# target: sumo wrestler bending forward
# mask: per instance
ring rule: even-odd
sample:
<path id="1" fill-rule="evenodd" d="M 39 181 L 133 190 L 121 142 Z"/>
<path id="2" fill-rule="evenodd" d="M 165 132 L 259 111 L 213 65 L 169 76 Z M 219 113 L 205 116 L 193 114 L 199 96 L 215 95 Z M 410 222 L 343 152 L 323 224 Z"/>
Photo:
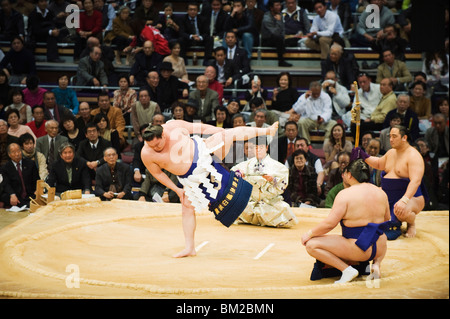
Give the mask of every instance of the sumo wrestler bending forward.
<path id="1" fill-rule="evenodd" d="M 195 213 L 207 209 L 213 212 L 221 223 L 228 227 L 235 221 L 247 205 L 252 189 L 251 185 L 233 172 L 226 169 L 212 158 L 212 154 L 222 160 L 228 152 L 234 141 L 246 140 L 258 136 L 268 135 L 274 136 L 278 130 L 278 121 L 268 128 L 241 127 L 234 129 L 225 129 L 199 123 L 193 123 L 177 120 L 161 125 L 150 125 L 145 131 L 142 138 L 146 141 L 141 153 L 142 160 L 149 171 L 155 178 L 178 195 L 182 206 L 182 222 L 185 240 L 185 248 L 173 257 L 196 256 L 194 237 L 196 225 Z M 162 170 L 164 169 L 177 176 L 183 188 L 178 187 Z M 196 135 L 191 138 L 190 134 L 210 135 L 207 139 L 203 139 Z"/>

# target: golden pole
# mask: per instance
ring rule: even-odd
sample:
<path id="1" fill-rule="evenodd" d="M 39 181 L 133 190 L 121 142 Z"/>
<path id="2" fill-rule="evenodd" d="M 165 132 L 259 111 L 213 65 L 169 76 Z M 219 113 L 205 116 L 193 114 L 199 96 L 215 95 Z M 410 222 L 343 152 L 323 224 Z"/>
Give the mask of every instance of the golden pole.
<path id="1" fill-rule="evenodd" d="M 358 86 L 356 81 L 354 81 L 355 101 L 355 107 L 351 110 L 352 118 L 351 122 L 356 124 L 355 146 L 355 148 L 358 147 L 359 143 L 360 135 L 360 113 L 361 111 L 359 98 L 358 93 Z"/>

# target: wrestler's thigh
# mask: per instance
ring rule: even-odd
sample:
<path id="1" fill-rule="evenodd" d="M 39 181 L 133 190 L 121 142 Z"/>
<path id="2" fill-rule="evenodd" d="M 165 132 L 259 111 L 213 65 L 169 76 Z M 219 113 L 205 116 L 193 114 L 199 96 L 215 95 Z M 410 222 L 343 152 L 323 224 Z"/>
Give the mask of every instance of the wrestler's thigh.
<path id="1" fill-rule="evenodd" d="M 369 259 L 372 249 L 371 247 L 365 252 L 355 245 L 356 240 L 352 239 L 348 239 L 343 237 L 339 235 L 325 235 L 327 236 L 316 237 L 312 238 L 308 243 L 308 244 L 312 245 L 312 248 L 322 249 L 327 251 L 340 258 L 346 260 L 357 261 Z"/>

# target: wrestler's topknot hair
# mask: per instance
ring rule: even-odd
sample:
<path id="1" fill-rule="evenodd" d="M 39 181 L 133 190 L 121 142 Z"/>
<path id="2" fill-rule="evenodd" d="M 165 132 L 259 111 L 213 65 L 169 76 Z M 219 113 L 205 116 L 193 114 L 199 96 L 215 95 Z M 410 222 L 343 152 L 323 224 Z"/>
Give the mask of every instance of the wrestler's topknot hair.
<path id="1" fill-rule="evenodd" d="M 391 128 L 396 128 L 398 129 L 401 136 L 402 137 L 406 135 L 408 138 L 410 134 L 410 130 L 406 127 L 402 125 L 394 125 L 394 126 L 390 128 L 393 129 Z"/>
<path id="2" fill-rule="evenodd" d="M 358 159 L 353 161 L 343 170 L 350 172 L 355 179 L 360 183 L 369 182 L 370 178 L 370 169 L 368 165 L 361 159 Z"/>
<path id="3" fill-rule="evenodd" d="M 161 125 L 149 125 L 144 131 L 142 136 L 145 141 L 151 141 L 155 138 L 162 138 L 163 128 Z"/>

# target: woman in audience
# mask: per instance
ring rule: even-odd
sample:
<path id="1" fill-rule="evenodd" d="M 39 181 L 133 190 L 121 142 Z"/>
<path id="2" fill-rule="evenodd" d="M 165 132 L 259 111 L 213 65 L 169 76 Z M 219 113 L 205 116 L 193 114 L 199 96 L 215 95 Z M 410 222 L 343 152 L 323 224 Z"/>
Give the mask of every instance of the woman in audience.
<path id="1" fill-rule="evenodd" d="M 294 165 L 290 168 L 289 179 L 289 183 L 287 188 L 293 206 L 297 207 L 303 204 L 314 206 L 319 205 L 320 201 L 317 192 L 317 187 L 316 183 L 317 177 L 315 170 L 312 166 L 306 164 L 308 160 L 308 156 L 304 150 L 298 149 L 293 153 Z"/>
<path id="2" fill-rule="evenodd" d="M 49 174 L 48 169 L 46 156 L 40 152 L 36 151 L 35 140 L 31 134 L 26 133 L 19 136 L 19 144 L 22 149 L 22 154 L 23 158 L 26 158 L 35 162 L 39 172 L 39 176 L 41 180 L 46 180 Z"/>
<path id="3" fill-rule="evenodd" d="M 177 77 L 180 80 L 186 83 L 189 83 L 188 73 L 187 72 L 184 60 L 180 55 L 180 43 L 176 41 L 171 41 L 173 42 L 169 42 L 169 47 L 171 51 L 171 54 L 167 56 L 163 59 L 163 62 L 171 62 L 173 70 L 172 75 Z"/>
<path id="4" fill-rule="evenodd" d="M 60 124 L 61 134 L 62 135 L 67 137 L 69 142 L 75 147 L 75 151 L 77 151 L 80 143 L 82 141 L 87 138 L 86 137 L 85 132 L 81 131 L 76 125 L 75 117 L 71 116 L 72 117 L 64 118 Z"/>
<path id="5" fill-rule="evenodd" d="M 289 111 L 294 103 L 298 100 L 299 96 L 297 89 L 292 86 L 292 80 L 291 76 L 289 72 L 282 72 L 277 76 L 277 81 L 278 87 L 273 90 L 272 103 L 271 107 L 268 109 L 275 110 L 280 112 L 284 112 Z"/>
<path id="6" fill-rule="evenodd" d="M 416 113 L 419 119 L 429 119 L 432 117 L 431 110 L 431 100 L 425 96 L 426 92 L 426 87 L 425 83 L 421 81 L 417 81 L 412 84 L 410 88 L 411 90 L 410 105 L 410 109 Z"/>
<path id="7" fill-rule="evenodd" d="M 102 113 L 98 113 L 94 118 L 94 123 L 98 126 L 99 130 L 99 136 L 100 136 L 107 140 L 111 142 L 112 148 L 113 146 L 116 150 L 119 157 L 120 159 L 120 140 L 119 135 L 117 130 L 111 130 L 110 128 L 109 121 L 107 115 L 106 115 Z"/>
<path id="8" fill-rule="evenodd" d="M 36 137 L 33 132 L 30 128 L 29 126 L 20 124 L 19 121 L 20 115 L 18 110 L 16 109 L 10 109 L 6 111 L 5 116 L 6 119 L 9 127 L 8 130 L 8 134 L 16 137 L 19 138 L 22 134 L 26 133 L 30 133 L 36 141 Z"/>
<path id="9" fill-rule="evenodd" d="M 344 151 L 351 152 L 353 147 L 353 145 L 350 141 L 346 140 L 345 130 L 342 124 L 338 123 L 332 127 L 331 133 L 329 138 L 325 139 L 323 146 L 323 150 L 325 154 L 325 163 L 324 168 L 328 168 L 332 169 L 338 167 L 337 156 L 340 152 Z"/>
<path id="10" fill-rule="evenodd" d="M 421 132 L 425 132 L 431 125 L 432 116 L 431 107 L 431 100 L 425 96 L 426 92 L 426 84 L 421 81 L 416 81 L 411 85 L 410 92 L 411 93 L 410 100 L 410 109 L 417 114 L 419 121 L 419 128 Z"/>
<path id="11" fill-rule="evenodd" d="M 57 105 L 61 105 L 71 110 L 74 115 L 78 115 L 79 102 L 76 93 L 72 88 L 68 88 L 69 81 L 69 77 L 67 75 L 63 75 L 58 78 L 58 87 L 53 89 L 52 91 L 55 95 Z"/>
<path id="12" fill-rule="evenodd" d="M 185 107 L 183 103 L 178 101 L 177 101 L 173 103 L 171 108 L 172 110 L 173 118 L 171 119 L 176 120 L 185 120 Z"/>
<path id="13" fill-rule="evenodd" d="M 127 125 L 130 125 L 131 121 L 130 116 L 131 118 L 131 113 L 132 107 L 136 104 L 137 98 L 137 94 L 134 89 L 130 88 L 130 84 L 129 79 L 127 75 L 121 75 L 118 82 L 120 89 L 114 91 L 113 98 L 113 106 L 117 107 L 122 110 L 122 113 Z"/>
<path id="14" fill-rule="evenodd" d="M 179 23 L 176 18 L 173 14 L 173 5 L 170 3 L 165 3 L 163 7 L 164 13 L 160 16 L 156 26 L 160 31 L 163 36 L 170 42 L 176 40 L 180 37 L 179 32 L 180 26 L 179 28 Z"/>
<path id="15" fill-rule="evenodd" d="M 24 103 L 23 102 L 24 95 L 22 91 L 18 88 L 14 88 L 11 92 L 11 96 L 12 104 L 8 105 L 5 109 L 6 112 L 9 109 L 15 109 L 19 111 L 20 116 L 19 120 L 19 124 L 25 124 L 33 120 L 32 110 L 30 106 Z"/>
<path id="16" fill-rule="evenodd" d="M 115 19 L 114 17 L 112 31 L 105 36 L 104 43 L 111 43 L 116 46 L 115 53 L 115 59 L 116 65 L 122 65 L 121 58 L 121 54 L 126 47 L 128 47 L 135 37 L 131 23 L 130 12 L 130 8 L 126 6 L 121 6 L 118 11 Z M 125 64 L 130 66 L 130 53 L 126 51 L 126 60 Z"/>
<path id="17" fill-rule="evenodd" d="M 215 116 L 216 119 L 208 122 L 207 124 L 218 127 L 226 128 L 230 128 L 232 127 L 231 122 L 231 120 L 228 113 L 228 109 L 226 107 L 222 106 L 217 106 L 214 112 Z"/>

